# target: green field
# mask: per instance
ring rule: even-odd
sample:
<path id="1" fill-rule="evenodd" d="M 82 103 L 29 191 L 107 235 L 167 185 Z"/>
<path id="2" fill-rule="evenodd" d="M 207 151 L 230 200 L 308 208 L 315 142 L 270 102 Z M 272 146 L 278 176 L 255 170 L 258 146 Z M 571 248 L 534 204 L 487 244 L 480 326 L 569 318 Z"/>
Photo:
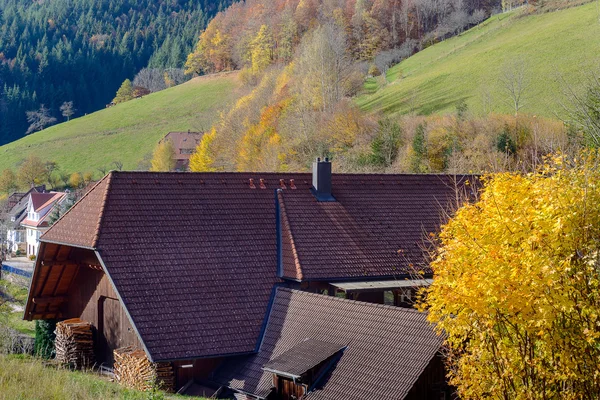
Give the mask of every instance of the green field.
<path id="1" fill-rule="evenodd" d="M 0 147 L 0 170 L 7 168 L 14 168 L 30 154 L 35 154 L 45 161 L 50 160 L 57 162 L 63 172 L 93 172 L 97 179 L 101 175 L 97 168 L 114 169 L 113 161 L 122 161 L 124 169 L 135 169 L 144 156 L 151 152 L 158 141 L 170 131 L 183 130 L 203 131 L 209 129 L 220 111 L 236 98 L 239 85 L 236 74 L 229 73 L 197 78 L 186 83 L 169 89 L 123 103 L 68 122 L 56 125 L 6 145 Z"/>
<path id="2" fill-rule="evenodd" d="M 415 111 L 420 114 L 445 113 L 454 110 L 457 102 L 464 98 L 471 110 L 476 112 L 489 111 L 500 113 L 513 113 L 502 85 L 499 80 L 510 67 L 521 60 L 526 67 L 526 77 L 529 81 L 529 88 L 525 91 L 526 105 L 521 112 L 554 117 L 563 110 L 561 103 L 564 86 L 560 80 L 564 78 L 572 87 L 580 88 L 590 70 L 600 68 L 600 6 L 597 1 L 582 6 L 548 13 L 523 16 L 520 11 L 493 16 L 484 23 L 458 36 L 429 47 L 390 69 L 387 73 L 389 84 L 379 87 L 374 78 L 366 83 L 366 92 L 356 100 L 359 106 L 366 111 L 390 114 L 403 114 Z"/>
<path id="3" fill-rule="evenodd" d="M 45 366 L 43 361 L 32 357 L 17 355 L 0 355 L 0 400 L 25 399 L 50 400 L 69 399 L 89 400 L 104 399 L 158 400 L 163 399 L 183 399 L 187 397 L 176 395 L 171 395 L 160 391 L 150 392 L 142 392 L 126 389 L 116 383 L 110 382 L 105 378 L 92 373 L 74 372 L 65 369 L 49 366 Z"/>

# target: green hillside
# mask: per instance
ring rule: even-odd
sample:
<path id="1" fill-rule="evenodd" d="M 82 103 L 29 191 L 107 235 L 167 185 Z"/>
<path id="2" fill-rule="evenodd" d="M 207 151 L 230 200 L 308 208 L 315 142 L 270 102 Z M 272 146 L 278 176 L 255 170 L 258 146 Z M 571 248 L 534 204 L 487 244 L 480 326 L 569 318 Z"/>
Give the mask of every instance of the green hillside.
<path id="1" fill-rule="evenodd" d="M 454 110 L 457 102 L 463 98 L 474 112 L 484 111 L 484 104 L 492 104 L 485 110 L 501 113 L 515 112 L 507 102 L 505 91 L 499 80 L 510 66 L 521 60 L 526 67 L 526 76 L 530 84 L 525 93 L 526 105 L 522 112 L 550 117 L 561 111 L 562 87 L 560 76 L 573 86 L 580 86 L 590 68 L 599 68 L 600 32 L 599 9 L 596 1 L 582 6 L 554 12 L 524 16 L 517 12 L 494 16 L 482 24 L 458 36 L 432 46 L 388 70 L 388 79 L 391 83 L 379 88 L 375 80 L 370 80 L 366 86 L 367 92 L 356 100 L 365 111 L 393 114 L 415 111 L 421 114 L 442 113 Z"/>
<path id="2" fill-rule="evenodd" d="M 35 154 L 43 160 L 56 161 L 63 172 L 92 171 L 97 178 L 100 174 L 97 168 L 114 168 L 113 161 L 122 161 L 124 169 L 135 169 L 144 156 L 153 150 L 156 143 L 170 131 L 189 129 L 199 131 L 207 130 L 224 107 L 236 98 L 239 85 L 236 74 L 220 74 L 194 79 L 184 84 L 120 104 L 49 128 L 0 147 L 0 169 L 13 168 L 30 154 Z"/>

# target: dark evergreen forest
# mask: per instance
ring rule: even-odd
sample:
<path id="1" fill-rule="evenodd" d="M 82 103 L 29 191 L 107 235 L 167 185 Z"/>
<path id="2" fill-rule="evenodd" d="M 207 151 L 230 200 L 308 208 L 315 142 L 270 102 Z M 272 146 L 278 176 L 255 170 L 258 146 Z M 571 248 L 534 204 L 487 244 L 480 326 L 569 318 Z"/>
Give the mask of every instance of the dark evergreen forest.
<path id="1" fill-rule="evenodd" d="M 163 68 L 182 67 L 199 34 L 214 15 L 228 6 L 232 0 L 51 0 L 0 0 L 0 145 L 18 139 L 24 135 L 28 127 L 26 112 L 38 109 L 42 103 L 59 122 L 65 120 L 59 109 L 63 102 L 73 101 L 77 116 L 103 108 L 113 98 L 123 79 L 132 78 L 142 67 Z"/>

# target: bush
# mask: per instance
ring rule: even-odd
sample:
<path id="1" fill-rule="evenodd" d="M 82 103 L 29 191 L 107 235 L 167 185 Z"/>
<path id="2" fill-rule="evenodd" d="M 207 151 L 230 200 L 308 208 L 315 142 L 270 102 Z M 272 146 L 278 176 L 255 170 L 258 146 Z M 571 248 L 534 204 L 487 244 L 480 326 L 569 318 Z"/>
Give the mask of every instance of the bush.
<path id="1" fill-rule="evenodd" d="M 20 256 L 22 255 L 21 250 L 17 249 L 15 254 L 16 256 Z"/>
<path id="2" fill-rule="evenodd" d="M 368 75 L 371 76 L 375 77 L 381 75 L 381 72 L 379 68 L 375 64 L 371 64 L 368 71 Z"/>
<path id="3" fill-rule="evenodd" d="M 28 256 L 29 260 L 34 261 L 36 260 L 36 256 L 32 254 L 31 256 L 30 254 L 29 258 Z"/>
<path id="4" fill-rule="evenodd" d="M 36 356 L 48 359 L 53 358 L 55 354 L 55 344 L 54 346 L 55 338 L 56 320 L 37 320 L 35 324 L 35 354 Z"/>

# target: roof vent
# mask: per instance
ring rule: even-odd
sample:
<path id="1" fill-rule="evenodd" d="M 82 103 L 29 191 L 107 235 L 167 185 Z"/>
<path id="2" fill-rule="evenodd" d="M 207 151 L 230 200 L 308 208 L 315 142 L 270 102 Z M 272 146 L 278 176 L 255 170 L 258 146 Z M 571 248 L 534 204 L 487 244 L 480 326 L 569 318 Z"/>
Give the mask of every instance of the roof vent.
<path id="1" fill-rule="evenodd" d="M 323 162 L 319 157 L 313 164 L 312 183 L 311 191 L 318 201 L 328 202 L 337 201 L 332 195 L 332 180 L 331 163 L 327 157 Z"/>

